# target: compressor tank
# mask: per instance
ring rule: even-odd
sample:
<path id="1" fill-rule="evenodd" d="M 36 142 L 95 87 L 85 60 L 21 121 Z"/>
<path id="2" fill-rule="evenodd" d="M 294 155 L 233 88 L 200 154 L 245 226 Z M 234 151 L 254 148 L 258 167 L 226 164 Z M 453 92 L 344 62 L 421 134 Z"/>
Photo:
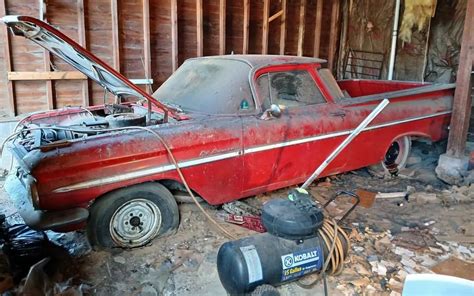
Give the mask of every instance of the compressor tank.
<path id="1" fill-rule="evenodd" d="M 264 233 L 224 243 L 219 250 L 217 258 L 217 264 L 219 277 L 222 284 L 227 291 L 232 294 L 240 294 L 252 291 L 258 286 L 263 284 L 278 285 L 288 281 L 294 280 L 306 274 L 321 270 L 324 262 L 324 256 L 328 251 L 317 236 L 303 240 L 291 240 L 275 236 L 268 233 Z"/>

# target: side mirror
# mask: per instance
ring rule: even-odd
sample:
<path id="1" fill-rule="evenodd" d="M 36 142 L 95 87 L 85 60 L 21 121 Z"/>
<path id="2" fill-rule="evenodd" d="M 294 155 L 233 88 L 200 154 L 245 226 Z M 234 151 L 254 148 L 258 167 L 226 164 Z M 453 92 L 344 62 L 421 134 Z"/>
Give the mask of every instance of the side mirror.
<path id="1" fill-rule="evenodd" d="M 268 120 L 272 118 L 279 118 L 281 115 L 281 110 L 280 106 L 276 104 L 272 104 L 269 108 L 265 110 L 260 118 L 264 120 Z"/>
<path id="2" fill-rule="evenodd" d="M 276 104 L 272 104 L 269 109 L 269 113 L 274 117 L 279 118 L 281 115 L 281 108 Z"/>

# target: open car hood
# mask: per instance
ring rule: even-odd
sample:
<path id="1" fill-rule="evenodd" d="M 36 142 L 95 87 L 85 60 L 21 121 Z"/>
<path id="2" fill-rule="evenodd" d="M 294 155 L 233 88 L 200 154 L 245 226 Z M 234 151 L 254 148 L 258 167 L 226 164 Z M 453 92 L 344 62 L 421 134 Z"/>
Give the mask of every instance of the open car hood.
<path id="1" fill-rule="evenodd" d="M 60 58 L 73 67 L 101 85 L 103 87 L 116 96 L 124 95 L 128 95 L 146 99 L 153 104 L 160 108 L 166 113 L 170 112 L 173 117 L 177 117 L 171 109 L 164 105 L 142 90 L 121 74 L 113 69 L 93 54 L 59 31 L 48 24 L 38 19 L 27 16 L 4 16 L 0 20 L 8 26 L 13 34 L 18 36 L 22 36 L 38 44 Z"/>

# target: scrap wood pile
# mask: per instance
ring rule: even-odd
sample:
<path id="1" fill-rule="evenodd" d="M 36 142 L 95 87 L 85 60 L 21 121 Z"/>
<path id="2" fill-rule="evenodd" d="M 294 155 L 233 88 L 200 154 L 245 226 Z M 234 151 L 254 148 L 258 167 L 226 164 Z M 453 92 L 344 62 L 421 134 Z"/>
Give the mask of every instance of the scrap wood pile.
<path id="1" fill-rule="evenodd" d="M 452 242 L 438 242 L 430 232 L 411 230 L 393 236 L 390 231 L 380 232 L 374 232 L 370 228 L 366 228 L 361 231 L 354 228 L 351 234 L 352 248 L 343 273 L 336 278 L 338 290 L 345 294 L 349 294 L 354 291 L 368 295 L 377 295 L 381 293 L 393 295 L 401 295 L 404 281 L 408 274 L 427 273 L 436 273 L 450 275 L 474 280 L 474 247 Z"/>

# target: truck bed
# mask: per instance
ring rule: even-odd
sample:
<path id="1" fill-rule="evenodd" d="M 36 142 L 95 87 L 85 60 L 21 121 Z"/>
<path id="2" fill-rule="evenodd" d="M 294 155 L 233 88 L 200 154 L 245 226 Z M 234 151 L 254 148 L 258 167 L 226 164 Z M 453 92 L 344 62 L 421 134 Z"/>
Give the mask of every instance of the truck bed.
<path id="1" fill-rule="evenodd" d="M 398 81 L 376 80 L 371 80 L 352 79 L 348 80 L 344 80 L 336 81 L 345 97 L 359 97 L 397 91 L 411 89 L 420 87 L 424 86 L 428 86 L 433 85 L 429 83 L 413 82 Z"/>

